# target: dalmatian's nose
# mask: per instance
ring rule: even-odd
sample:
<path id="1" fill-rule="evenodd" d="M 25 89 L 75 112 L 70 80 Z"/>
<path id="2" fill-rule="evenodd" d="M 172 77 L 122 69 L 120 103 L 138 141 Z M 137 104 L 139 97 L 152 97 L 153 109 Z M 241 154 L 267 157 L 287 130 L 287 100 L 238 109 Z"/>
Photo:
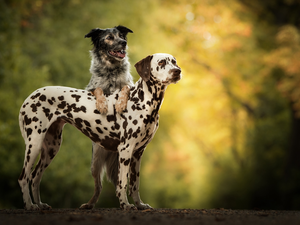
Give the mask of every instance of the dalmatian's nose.
<path id="1" fill-rule="evenodd" d="M 168 72 L 171 73 L 172 73 L 173 76 L 179 76 L 181 72 L 181 70 L 176 68 L 177 69 L 172 69 Z"/>

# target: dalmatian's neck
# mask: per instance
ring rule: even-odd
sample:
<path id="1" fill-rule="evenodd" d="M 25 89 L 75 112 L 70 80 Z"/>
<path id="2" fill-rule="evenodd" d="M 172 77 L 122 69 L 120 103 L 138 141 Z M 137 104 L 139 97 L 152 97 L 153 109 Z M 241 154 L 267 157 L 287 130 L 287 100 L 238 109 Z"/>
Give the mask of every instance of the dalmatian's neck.
<path id="1" fill-rule="evenodd" d="M 167 87 L 168 86 L 164 84 L 157 80 L 151 76 L 150 78 L 151 79 L 146 82 L 141 78 L 138 80 L 135 86 L 137 88 L 131 89 L 133 90 L 129 98 L 131 101 L 135 102 L 136 107 L 140 107 L 140 105 L 145 105 L 145 109 L 142 109 L 151 112 L 151 117 L 158 114 L 158 112 L 163 101 L 165 91 Z"/>

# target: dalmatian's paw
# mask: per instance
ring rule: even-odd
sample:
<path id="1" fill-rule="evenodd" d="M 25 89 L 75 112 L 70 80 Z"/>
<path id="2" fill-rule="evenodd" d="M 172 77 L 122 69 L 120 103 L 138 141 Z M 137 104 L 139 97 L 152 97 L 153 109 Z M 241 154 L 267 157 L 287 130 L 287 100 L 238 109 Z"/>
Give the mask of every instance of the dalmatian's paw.
<path id="1" fill-rule="evenodd" d="M 40 203 L 39 206 L 40 209 L 43 210 L 51 210 L 52 208 L 52 207 L 45 203 Z"/>
<path id="2" fill-rule="evenodd" d="M 128 205 L 125 204 L 120 207 L 124 210 L 137 210 L 137 207 L 135 205 L 131 204 L 126 204 Z"/>
<path id="3" fill-rule="evenodd" d="M 148 204 L 141 203 L 137 205 L 137 207 L 139 210 L 152 209 L 154 209 Z"/>
<path id="4" fill-rule="evenodd" d="M 36 204 L 32 204 L 29 206 L 25 206 L 26 211 L 27 210 L 36 211 L 40 210 L 39 206 Z"/>

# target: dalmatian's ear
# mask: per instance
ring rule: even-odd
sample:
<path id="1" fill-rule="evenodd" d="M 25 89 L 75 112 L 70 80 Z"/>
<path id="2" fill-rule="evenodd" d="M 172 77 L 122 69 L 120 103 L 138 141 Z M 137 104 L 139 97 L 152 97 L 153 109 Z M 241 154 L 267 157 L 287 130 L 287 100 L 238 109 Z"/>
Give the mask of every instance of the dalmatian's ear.
<path id="1" fill-rule="evenodd" d="M 150 55 L 135 64 L 135 67 L 137 72 L 143 80 L 147 82 L 150 78 L 151 72 L 151 61 L 153 57 L 154 56 Z"/>
<path id="2" fill-rule="evenodd" d="M 96 37 L 100 35 L 98 34 L 100 34 L 105 31 L 105 30 L 98 28 L 94 28 L 96 29 L 92 29 L 89 33 L 85 35 L 85 38 L 87 38 L 91 37 L 92 39 L 92 40 Z"/>

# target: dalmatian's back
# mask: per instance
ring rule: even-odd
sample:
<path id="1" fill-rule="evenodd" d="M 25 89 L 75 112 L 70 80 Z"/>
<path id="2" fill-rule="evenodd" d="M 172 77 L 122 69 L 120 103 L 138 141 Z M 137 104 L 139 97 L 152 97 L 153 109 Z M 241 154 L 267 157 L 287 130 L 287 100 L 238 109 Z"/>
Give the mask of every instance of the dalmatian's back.
<path id="1" fill-rule="evenodd" d="M 19 120 L 22 134 L 25 140 L 29 140 L 27 136 L 31 135 L 33 140 L 37 136 L 41 136 L 48 131 L 49 127 L 57 120 L 64 120 L 65 123 L 70 123 L 96 143 L 108 150 L 117 151 L 121 141 L 124 143 L 126 141 L 130 144 L 135 144 L 137 148 L 141 146 L 153 136 L 158 127 L 158 123 L 146 123 L 143 114 L 138 108 L 140 106 L 133 101 L 128 101 L 128 109 L 121 115 L 115 112 L 114 105 L 117 98 L 117 91 L 113 94 L 107 97 L 108 109 L 108 115 L 101 115 L 95 106 L 96 99 L 89 91 L 67 87 L 59 86 L 49 86 L 38 89 L 27 98 L 21 108 Z M 149 136 L 149 133 L 154 134 Z M 138 138 L 140 141 L 136 142 Z"/>

